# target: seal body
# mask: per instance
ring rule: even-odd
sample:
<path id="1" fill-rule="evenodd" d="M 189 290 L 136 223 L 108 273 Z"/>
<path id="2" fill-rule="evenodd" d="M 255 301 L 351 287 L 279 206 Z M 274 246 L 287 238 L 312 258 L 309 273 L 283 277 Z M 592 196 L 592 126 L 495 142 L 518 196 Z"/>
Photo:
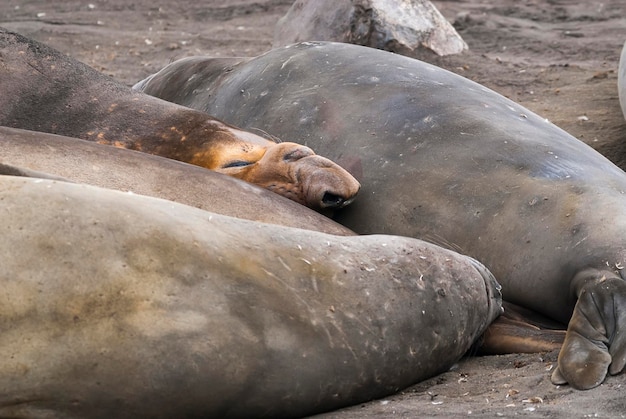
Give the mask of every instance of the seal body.
<path id="1" fill-rule="evenodd" d="M 177 202 L 220 214 L 257 221 L 326 232 L 330 234 L 347 235 L 354 234 L 350 230 L 322 215 L 293 201 L 247 182 L 193 165 L 136 151 L 111 147 L 87 141 L 39 132 L 4 127 L 0 127 L 0 165 L 0 174 L 7 174 L 46 178 L 55 177 L 69 181 L 155 197 Z"/>
<path id="2" fill-rule="evenodd" d="M 93 187 L 49 180 L 0 176 L 1 228 L 3 239 L 0 244 L 0 293 L 3 300 L 0 319 L 0 415 L 4 417 L 299 417 L 383 396 L 450 367 L 500 311 L 498 287 L 492 275 L 476 261 L 419 240 L 392 236 L 358 236 L 342 237 L 226 217 L 168 201 Z"/>
<path id="3" fill-rule="evenodd" d="M 488 89 L 452 73 L 413 59 L 352 45 L 327 43 L 303 43 L 271 51 L 252 60 L 192 58 L 171 65 L 137 86 L 147 93 L 205 111 L 241 127 L 256 127 L 283 137 L 298 138 L 348 168 L 363 183 L 360 202 L 337 219 L 358 233 L 398 234 L 421 238 L 475 257 L 486 265 L 502 283 L 504 299 L 570 325 L 553 380 L 558 383 L 569 382 L 578 389 L 599 385 L 608 372 L 614 374 L 624 369 L 626 355 L 626 287 L 622 278 L 626 264 L 626 174 L 593 149 L 526 109 Z"/>
<path id="4" fill-rule="evenodd" d="M 316 155 L 310 148 L 290 142 L 277 143 L 226 124 L 205 114 L 146 96 L 119 84 L 93 69 L 47 46 L 0 28 L 0 125 L 63 135 L 145 152 L 186 162 L 224 173 L 261 186 L 315 209 L 337 208 L 349 204 L 359 190 L 359 184 L 349 173 L 326 158 Z"/>

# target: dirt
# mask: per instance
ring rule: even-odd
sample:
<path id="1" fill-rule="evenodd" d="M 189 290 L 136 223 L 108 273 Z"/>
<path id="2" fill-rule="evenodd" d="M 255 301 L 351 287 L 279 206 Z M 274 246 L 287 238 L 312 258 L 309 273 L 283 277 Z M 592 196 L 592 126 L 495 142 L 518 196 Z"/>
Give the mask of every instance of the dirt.
<path id="1" fill-rule="evenodd" d="M 535 111 L 601 152 L 622 168 L 626 168 L 626 124 L 619 105 L 616 84 L 619 55 L 626 36 L 626 3 L 622 0 L 593 1 L 559 0 L 443 0 L 433 2 L 469 45 L 469 52 L 449 57 L 426 57 L 426 60 L 483 84 Z M 254 56 L 271 49 L 274 24 L 290 8 L 291 0 L 81 0 L 3 0 L 0 4 L 0 25 L 46 43 L 129 86 L 176 59 L 193 55 L 228 56 Z M 610 377 L 599 388 L 578 392 L 567 386 L 553 386 L 548 378 L 556 362 L 556 353 L 465 358 L 447 372 L 387 398 L 324 415 L 329 418 L 396 417 L 504 416 L 553 417 L 626 417 L 626 374 Z"/>

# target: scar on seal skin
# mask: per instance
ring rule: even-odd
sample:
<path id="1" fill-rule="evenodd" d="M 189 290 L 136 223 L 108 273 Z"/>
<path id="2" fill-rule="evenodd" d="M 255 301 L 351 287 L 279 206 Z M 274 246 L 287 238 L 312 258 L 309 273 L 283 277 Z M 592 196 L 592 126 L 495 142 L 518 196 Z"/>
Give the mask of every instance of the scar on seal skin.
<path id="1" fill-rule="evenodd" d="M 0 125 L 67 136 L 140 151 L 191 163 L 236 177 L 264 187 L 317 210 L 329 210 L 343 207 L 352 202 L 360 188 L 359 182 L 343 168 L 327 159 L 317 155 L 309 148 L 290 142 L 276 143 L 224 123 L 204 113 L 169 103 L 135 91 L 45 45 L 0 28 Z"/>

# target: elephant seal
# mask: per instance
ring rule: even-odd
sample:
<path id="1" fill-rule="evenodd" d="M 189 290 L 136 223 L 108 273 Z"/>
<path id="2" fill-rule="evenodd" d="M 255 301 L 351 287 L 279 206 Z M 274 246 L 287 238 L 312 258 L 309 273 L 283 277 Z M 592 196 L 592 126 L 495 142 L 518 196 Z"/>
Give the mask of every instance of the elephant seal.
<path id="1" fill-rule="evenodd" d="M 150 153 L 194 164 L 251 182 L 318 210 L 339 208 L 349 204 L 358 192 L 360 185 L 348 172 L 329 160 L 315 154 L 310 148 L 290 142 L 276 143 L 228 125 L 205 114 L 146 96 L 116 82 L 93 69 L 47 46 L 0 28 L 0 125 L 52 133 Z"/>
<path id="2" fill-rule="evenodd" d="M 398 234 L 424 239 L 467 254 L 483 262 L 502 283 L 504 299 L 569 326 L 552 379 L 557 384 L 568 382 L 575 388 L 585 389 L 599 385 L 608 373 L 619 374 L 626 362 L 626 283 L 623 279 L 626 265 L 626 174 L 597 152 L 539 116 L 479 84 L 420 61 L 382 51 L 346 44 L 310 42 L 273 50 L 254 59 L 240 60 L 193 58 L 172 64 L 138 87 L 149 94 L 199 109 L 238 126 L 260 128 L 279 136 L 298 138 L 361 177 L 362 188 L 359 203 L 336 219 L 358 233 Z"/>
<path id="3" fill-rule="evenodd" d="M 31 177 L 56 178 L 170 200 L 220 214 L 262 222 L 320 231 L 331 234 L 345 235 L 354 234 L 348 229 L 318 213 L 272 192 L 232 177 L 196 166 L 136 151 L 111 147 L 87 141 L 50 134 L 4 127 L 0 128 L 0 173 Z"/>
<path id="4" fill-rule="evenodd" d="M 626 43 L 625 43 L 621 53 L 619 64 L 618 73 L 618 90 L 620 105 L 623 113 L 626 119 Z"/>
<path id="5" fill-rule="evenodd" d="M 300 417 L 384 396 L 450 367 L 500 311 L 499 287 L 487 269 L 472 259 L 419 240 L 393 236 L 337 236 L 226 217 L 168 201 L 89 186 L 49 180 L 0 176 L 1 217 L 0 312 L 0 417 L 14 417 Z"/>

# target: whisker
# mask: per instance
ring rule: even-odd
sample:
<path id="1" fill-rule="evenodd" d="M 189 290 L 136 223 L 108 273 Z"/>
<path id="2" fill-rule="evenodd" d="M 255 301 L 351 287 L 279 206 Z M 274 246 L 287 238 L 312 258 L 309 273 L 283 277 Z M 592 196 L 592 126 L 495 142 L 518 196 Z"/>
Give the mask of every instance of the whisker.
<path id="1" fill-rule="evenodd" d="M 252 131 L 254 131 L 253 130 L 261 133 L 264 138 L 269 139 L 277 143 L 281 143 L 282 141 L 279 137 L 272 135 L 265 131 L 259 128 L 254 127 L 250 127 L 249 130 Z"/>

